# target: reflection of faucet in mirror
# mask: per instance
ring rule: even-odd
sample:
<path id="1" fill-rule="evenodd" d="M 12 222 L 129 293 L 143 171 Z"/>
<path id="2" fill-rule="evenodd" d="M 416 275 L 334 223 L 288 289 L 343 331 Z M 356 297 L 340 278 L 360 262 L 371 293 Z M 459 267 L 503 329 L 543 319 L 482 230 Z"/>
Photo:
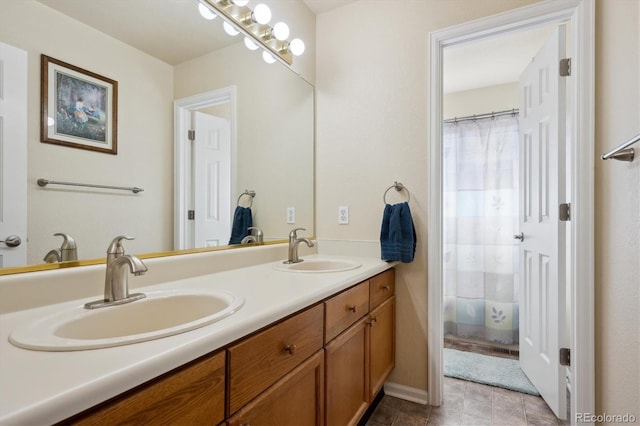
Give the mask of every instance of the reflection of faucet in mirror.
<path id="1" fill-rule="evenodd" d="M 52 263 L 76 260 L 78 259 L 77 250 L 77 245 L 74 239 L 70 235 L 63 233 L 55 233 L 54 236 L 63 236 L 63 243 L 59 249 L 53 249 L 48 252 L 43 259 L 47 263 Z"/>
<path id="2" fill-rule="evenodd" d="M 263 232 L 260 228 L 251 226 L 253 227 L 248 227 L 250 234 L 243 238 L 241 242 L 241 244 L 257 243 L 263 243 Z"/>
<path id="3" fill-rule="evenodd" d="M 117 236 L 111 243 L 107 251 L 106 276 L 105 280 L 104 299 L 85 304 L 85 308 L 92 309 L 123 304 L 147 297 L 142 293 L 135 293 L 130 295 L 128 289 L 128 276 L 125 266 L 129 265 L 129 271 L 136 276 L 144 274 L 148 270 L 146 266 L 138 257 L 131 255 L 126 255 L 122 244 L 122 240 L 133 240 L 133 237 L 123 236 Z"/>
<path id="4" fill-rule="evenodd" d="M 298 253 L 297 249 L 299 244 L 303 241 L 309 247 L 313 247 L 315 244 L 307 238 L 297 238 L 297 231 L 302 230 L 307 230 L 304 228 L 294 228 L 289 234 L 288 260 L 283 262 L 285 264 L 290 264 L 299 263 L 304 260 L 298 258 Z"/>

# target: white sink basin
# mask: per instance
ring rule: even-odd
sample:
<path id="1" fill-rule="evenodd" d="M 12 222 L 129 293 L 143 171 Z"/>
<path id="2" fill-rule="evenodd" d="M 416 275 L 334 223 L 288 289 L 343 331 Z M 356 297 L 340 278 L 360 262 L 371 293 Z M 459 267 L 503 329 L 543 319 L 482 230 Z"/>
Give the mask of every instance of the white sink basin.
<path id="1" fill-rule="evenodd" d="M 355 269 L 361 266 L 361 263 L 349 260 L 335 259 L 309 258 L 299 263 L 291 264 L 285 264 L 281 262 L 274 265 L 275 269 L 288 272 L 307 273 L 317 273 L 340 272 Z"/>
<path id="2" fill-rule="evenodd" d="M 197 290 L 173 290 L 146 292 L 147 298 L 126 304 L 89 310 L 80 305 L 40 319 L 15 329 L 9 337 L 11 343 L 22 348 L 47 351 L 68 351 L 111 347 L 141 342 L 173 335 L 192 330 L 213 323 L 229 316 L 238 311 L 244 304 L 245 300 L 225 291 Z"/>

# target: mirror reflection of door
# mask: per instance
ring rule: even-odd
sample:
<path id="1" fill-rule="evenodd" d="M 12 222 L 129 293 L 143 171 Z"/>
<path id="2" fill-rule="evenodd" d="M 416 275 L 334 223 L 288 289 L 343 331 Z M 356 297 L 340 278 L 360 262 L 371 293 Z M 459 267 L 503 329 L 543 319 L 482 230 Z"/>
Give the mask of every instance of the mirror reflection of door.
<path id="1" fill-rule="evenodd" d="M 23 266 L 26 262 L 27 218 L 27 189 L 26 182 L 27 166 L 27 52 L 0 42 L 0 112 L 0 180 L 0 241 L 0 267 Z M 18 238 L 22 241 L 17 246 Z"/>
<path id="2" fill-rule="evenodd" d="M 192 186 L 193 192 L 192 204 L 194 212 L 193 217 L 193 237 L 194 247 L 214 247 L 227 244 L 231 233 L 231 153 L 230 124 L 227 118 L 195 111 L 192 122 L 195 133 L 192 143 Z M 227 103 L 219 107 L 228 107 Z"/>

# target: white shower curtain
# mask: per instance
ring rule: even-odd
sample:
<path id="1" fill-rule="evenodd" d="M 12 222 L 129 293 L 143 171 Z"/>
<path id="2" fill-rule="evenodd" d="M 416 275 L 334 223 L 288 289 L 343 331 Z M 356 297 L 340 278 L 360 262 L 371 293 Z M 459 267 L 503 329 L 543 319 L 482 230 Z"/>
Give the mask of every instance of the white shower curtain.
<path id="1" fill-rule="evenodd" d="M 512 236 L 517 233 L 518 183 L 518 116 L 506 116 L 444 124 L 444 333 L 508 344 L 518 343 L 518 260 L 517 247 Z"/>

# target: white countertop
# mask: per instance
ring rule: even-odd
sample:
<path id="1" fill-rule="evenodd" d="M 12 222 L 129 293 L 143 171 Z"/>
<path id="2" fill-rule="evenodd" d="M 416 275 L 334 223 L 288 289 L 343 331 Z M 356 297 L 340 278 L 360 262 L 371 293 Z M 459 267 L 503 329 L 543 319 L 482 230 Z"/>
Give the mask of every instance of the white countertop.
<path id="1" fill-rule="evenodd" d="M 19 311 L 0 315 L 0 425 L 19 424 L 39 425 L 58 422 L 199 357 L 224 346 L 246 335 L 346 288 L 394 266 L 379 259 L 339 256 L 313 255 L 303 257 L 313 257 L 355 260 L 362 263 L 361 267 L 349 271 L 329 273 L 294 273 L 275 270 L 273 262 L 179 280 L 141 288 L 135 288 L 135 292 L 182 288 L 203 288 L 227 291 L 245 298 L 245 304 L 238 312 L 220 321 L 192 331 L 151 341 L 109 348 L 67 352 L 34 351 L 15 347 L 8 340 L 9 333 L 17 326 L 52 313 L 96 299 L 95 297 Z"/>

